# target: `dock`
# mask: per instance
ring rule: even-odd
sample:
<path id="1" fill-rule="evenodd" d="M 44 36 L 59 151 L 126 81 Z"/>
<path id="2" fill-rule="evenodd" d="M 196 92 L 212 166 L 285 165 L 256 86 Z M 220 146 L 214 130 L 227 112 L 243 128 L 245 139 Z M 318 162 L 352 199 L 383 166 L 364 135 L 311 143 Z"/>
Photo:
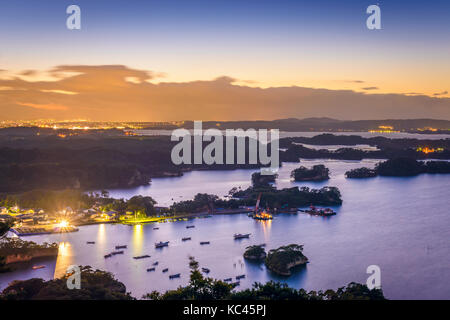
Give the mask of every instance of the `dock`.
<path id="1" fill-rule="evenodd" d="M 65 233 L 76 232 L 80 230 L 77 227 L 69 226 L 64 228 L 41 227 L 23 227 L 11 228 L 10 231 L 14 233 L 18 236 L 23 236 L 42 235 L 46 234 Z"/>

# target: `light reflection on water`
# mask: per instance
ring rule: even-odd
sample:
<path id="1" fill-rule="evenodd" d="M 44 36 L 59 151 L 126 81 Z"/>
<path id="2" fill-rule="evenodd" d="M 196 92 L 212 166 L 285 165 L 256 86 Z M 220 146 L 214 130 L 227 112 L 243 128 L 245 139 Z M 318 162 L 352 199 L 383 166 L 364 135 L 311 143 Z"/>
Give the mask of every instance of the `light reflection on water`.
<path id="1" fill-rule="evenodd" d="M 71 242 L 60 242 L 59 245 L 58 255 L 56 259 L 56 262 L 54 274 L 54 278 L 58 278 L 64 275 L 65 275 L 66 271 L 69 266 L 74 264 L 73 254 L 72 247 L 70 243 Z"/>
<path id="2" fill-rule="evenodd" d="M 133 228 L 133 252 L 135 255 L 136 256 L 141 255 L 143 246 L 144 236 L 143 226 L 141 225 L 134 225 Z"/>

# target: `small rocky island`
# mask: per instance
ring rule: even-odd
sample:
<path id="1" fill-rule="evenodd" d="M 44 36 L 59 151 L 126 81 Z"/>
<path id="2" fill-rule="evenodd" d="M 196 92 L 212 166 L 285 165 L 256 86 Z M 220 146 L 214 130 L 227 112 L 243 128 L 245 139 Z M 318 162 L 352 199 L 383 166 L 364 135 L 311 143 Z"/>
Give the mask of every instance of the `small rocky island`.
<path id="1" fill-rule="evenodd" d="M 289 245 L 280 247 L 277 249 L 270 250 L 265 261 L 265 263 L 268 269 L 277 274 L 285 276 L 291 276 L 291 268 L 299 265 L 303 265 L 307 263 L 308 259 L 303 253 L 303 245 L 291 244 Z"/>
<path id="2" fill-rule="evenodd" d="M 329 178 L 329 169 L 327 168 L 323 165 L 314 165 L 311 169 L 305 168 L 307 167 L 302 166 L 296 169 L 291 172 L 291 178 L 292 178 L 296 181 L 319 181 L 328 180 Z"/>
<path id="3" fill-rule="evenodd" d="M 243 255 L 245 259 L 252 260 L 261 260 L 265 259 L 267 255 L 264 249 L 263 245 L 254 245 L 246 248 L 246 250 Z"/>
<path id="4" fill-rule="evenodd" d="M 362 168 L 353 169 L 346 172 L 345 174 L 346 178 L 366 178 L 375 177 L 379 174 L 378 173 L 375 169 L 370 169 L 366 167 L 362 167 Z"/>
<path id="5" fill-rule="evenodd" d="M 45 243 L 41 245 L 35 243 L 31 241 L 25 241 L 19 238 L 5 238 L 0 240 L 0 268 L 4 271 L 8 271 L 6 265 L 14 263 L 27 262 L 35 258 L 42 257 L 56 257 L 58 254 L 58 244 L 54 243 L 51 244 Z"/>

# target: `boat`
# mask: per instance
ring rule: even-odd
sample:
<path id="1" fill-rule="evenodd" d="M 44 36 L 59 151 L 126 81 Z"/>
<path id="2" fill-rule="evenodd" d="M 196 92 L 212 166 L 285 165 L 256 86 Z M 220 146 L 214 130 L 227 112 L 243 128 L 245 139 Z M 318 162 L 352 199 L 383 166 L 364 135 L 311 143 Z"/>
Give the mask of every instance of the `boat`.
<path id="1" fill-rule="evenodd" d="M 95 241 L 87 241 L 87 244 L 95 244 Z"/>
<path id="2" fill-rule="evenodd" d="M 181 241 L 186 241 L 191 240 L 191 237 L 186 237 L 181 239 L 183 240 Z"/>
<path id="3" fill-rule="evenodd" d="M 180 273 L 177 274 L 169 275 L 169 279 L 178 278 L 180 277 Z"/>
<path id="4" fill-rule="evenodd" d="M 126 249 L 127 247 L 127 245 L 118 245 L 120 246 L 115 246 L 115 249 Z"/>
<path id="5" fill-rule="evenodd" d="M 149 268 L 148 267 L 147 272 L 155 271 L 155 267 L 151 267 L 153 268 Z"/>
<path id="6" fill-rule="evenodd" d="M 210 241 L 204 241 L 200 242 L 200 245 L 203 245 L 210 244 Z"/>
<path id="7" fill-rule="evenodd" d="M 140 256 L 136 256 L 132 258 L 134 259 L 141 259 L 148 258 L 151 256 L 149 255 L 144 255 Z"/>
<path id="8" fill-rule="evenodd" d="M 122 254 L 125 252 L 123 251 L 115 251 L 110 253 L 113 255 Z"/>
<path id="9" fill-rule="evenodd" d="M 170 269 L 166 268 L 161 271 L 164 273 L 168 271 Z"/>
<path id="10" fill-rule="evenodd" d="M 210 272 L 210 269 L 206 268 L 203 267 L 202 270 L 203 272 L 208 273 Z"/>
<path id="11" fill-rule="evenodd" d="M 245 275 L 238 275 L 237 277 L 236 275 L 236 280 L 242 279 L 245 278 Z"/>
<path id="12" fill-rule="evenodd" d="M 225 282 L 229 282 L 232 281 L 232 278 L 228 278 L 224 279 Z"/>
<path id="13" fill-rule="evenodd" d="M 235 287 L 240 285 L 240 281 L 237 281 L 232 283 L 230 284 Z"/>
<path id="14" fill-rule="evenodd" d="M 161 248 L 169 245 L 169 241 L 164 242 L 160 241 L 159 243 L 155 243 L 155 248 Z"/>
<path id="15" fill-rule="evenodd" d="M 159 227 L 154 227 L 153 230 L 159 230 Z"/>
<path id="16" fill-rule="evenodd" d="M 187 228 L 195 228 L 195 225 L 189 225 L 187 226 L 185 227 Z"/>
<path id="17" fill-rule="evenodd" d="M 159 264 L 160 263 L 157 261 L 152 264 L 155 266 Z"/>
<path id="18" fill-rule="evenodd" d="M 113 257 L 112 256 L 112 254 L 108 254 L 104 255 L 105 260 L 107 258 Z"/>
<path id="19" fill-rule="evenodd" d="M 43 265 L 39 265 L 37 266 L 33 266 L 32 269 L 35 270 L 45 268 L 45 266 Z"/>
<path id="20" fill-rule="evenodd" d="M 261 212 L 253 214 L 253 219 L 258 220 L 272 220 L 273 218 L 274 217 L 270 214 L 264 211 Z"/>
<path id="21" fill-rule="evenodd" d="M 261 212 L 259 212 L 259 206 L 261 198 L 262 193 L 260 192 L 258 196 L 256 204 L 254 213 L 250 216 L 254 219 L 257 220 L 269 220 L 273 219 L 273 216 L 264 210 Z"/>
<path id="22" fill-rule="evenodd" d="M 312 205 L 309 208 L 309 210 L 299 210 L 302 212 L 308 213 L 308 214 L 312 215 L 329 216 L 334 215 L 337 213 L 330 208 L 318 208 Z"/>
<path id="23" fill-rule="evenodd" d="M 234 234 L 234 239 L 238 239 L 249 238 L 250 234 L 250 233 L 248 234 Z"/>

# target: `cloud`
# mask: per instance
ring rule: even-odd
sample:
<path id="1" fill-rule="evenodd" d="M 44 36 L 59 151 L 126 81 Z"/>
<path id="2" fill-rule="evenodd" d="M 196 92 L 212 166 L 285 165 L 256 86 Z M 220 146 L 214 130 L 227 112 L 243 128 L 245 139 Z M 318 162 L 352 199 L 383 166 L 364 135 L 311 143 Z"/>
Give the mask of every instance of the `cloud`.
<path id="1" fill-rule="evenodd" d="M 368 91 L 371 90 L 377 90 L 380 88 L 373 86 L 369 87 L 364 87 L 360 89 Z"/>
<path id="2" fill-rule="evenodd" d="M 214 79 L 215 82 L 220 83 L 227 84 L 231 84 L 237 81 L 237 79 L 231 77 L 225 76 L 220 76 L 222 77 L 218 77 Z"/>
<path id="3" fill-rule="evenodd" d="M 53 93 L 62 94 L 71 95 L 75 95 L 79 93 L 75 92 L 63 90 L 51 89 L 43 89 L 40 91 L 44 92 Z"/>
<path id="4" fill-rule="evenodd" d="M 299 118 L 324 116 L 340 119 L 420 118 L 431 118 L 450 119 L 450 99 L 445 97 L 418 96 L 403 94 L 373 94 L 369 92 L 357 92 L 350 90 L 338 90 L 318 89 L 294 86 L 264 88 L 247 86 L 244 82 L 229 76 L 222 76 L 209 81 L 171 82 L 151 82 L 161 74 L 153 71 L 135 69 L 120 65 L 101 65 L 95 66 L 75 65 L 56 66 L 49 71 L 58 76 L 54 81 L 32 81 L 21 78 L 0 79 L 0 87 L 12 90 L 0 90 L 0 119 L 19 119 L 52 118 L 59 119 L 88 118 L 93 120 L 112 121 L 124 120 L 137 121 L 212 120 L 266 120 L 293 117 Z"/>
<path id="5" fill-rule="evenodd" d="M 361 80 L 343 80 L 344 82 L 353 83 L 365 83 L 365 81 Z"/>
<path id="6" fill-rule="evenodd" d="M 21 72 L 20 75 L 27 76 L 33 76 L 37 74 L 38 72 L 35 70 L 25 70 Z"/>
<path id="7" fill-rule="evenodd" d="M 442 91 L 444 92 L 435 93 L 432 95 L 436 96 L 447 95 L 448 93 L 448 91 Z"/>

